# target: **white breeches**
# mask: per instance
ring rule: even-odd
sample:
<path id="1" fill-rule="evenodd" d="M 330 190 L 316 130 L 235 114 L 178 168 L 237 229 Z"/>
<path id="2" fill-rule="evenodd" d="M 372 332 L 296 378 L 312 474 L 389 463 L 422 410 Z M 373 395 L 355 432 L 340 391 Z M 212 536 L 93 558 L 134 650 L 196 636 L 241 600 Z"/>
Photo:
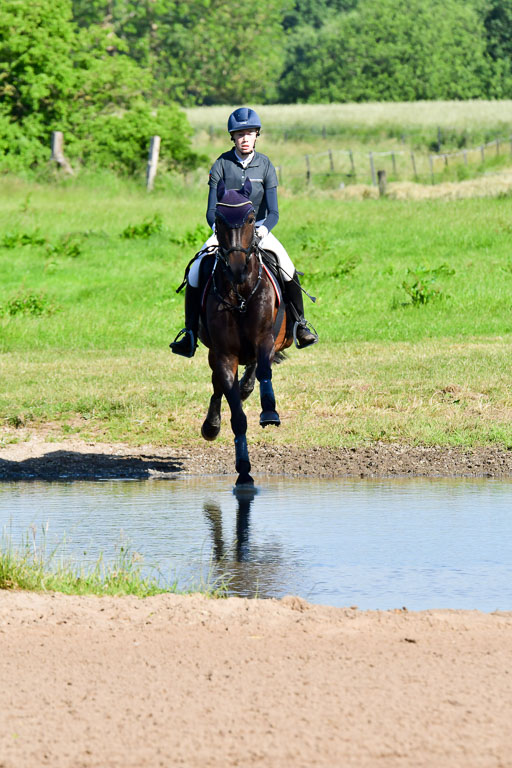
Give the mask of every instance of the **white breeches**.
<path id="1" fill-rule="evenodd" d="M 271 251 L 275 253 L 285 281 L 291 280 L 295 271 L 295 268 L 285 248 L 273 234 L 270 232 L 258 243 L 263 249 Z M 188 275 L 188 282 L 191 287 L 199 287 L 199 275 L 201 259 L 203 258 L 202 251 L 209 246 L 219 245 L 215 231 L 203 245 L 199 256 L 195 259 L 190 268 Z"/>

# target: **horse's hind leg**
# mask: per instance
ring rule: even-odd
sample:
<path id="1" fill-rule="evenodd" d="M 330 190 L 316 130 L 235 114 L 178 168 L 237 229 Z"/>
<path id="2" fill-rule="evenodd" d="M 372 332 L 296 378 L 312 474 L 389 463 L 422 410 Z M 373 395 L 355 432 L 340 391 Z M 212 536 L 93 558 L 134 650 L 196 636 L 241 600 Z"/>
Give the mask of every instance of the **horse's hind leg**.
<path id="1" fill-rule="evenodd" d="M 214 391 L 211 397 L 207 415 L 201 427 L 201 433 L 204 439 L 208 441 L 212 441 L 216 439 L 220 432 L 221 426 L 221 412 L 222 390 L 220 383 L 216 378 L 215 373 L 212 373 L 212 382 Z"/>
<path id="2" fill-rule="evenodd" d="M 255 383 L 256 362 L 246 366 L 244 373 L 240 382 L 240 392 L 241 400 L 244 401 L 250 396 L 254 389 Z"/>

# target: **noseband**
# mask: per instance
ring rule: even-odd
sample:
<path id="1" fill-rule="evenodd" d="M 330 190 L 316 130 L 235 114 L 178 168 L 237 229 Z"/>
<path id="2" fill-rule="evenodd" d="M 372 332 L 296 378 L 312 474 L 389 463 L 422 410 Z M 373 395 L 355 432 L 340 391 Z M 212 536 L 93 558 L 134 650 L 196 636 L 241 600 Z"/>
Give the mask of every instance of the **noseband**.
<path id="1" fill-rule="evenodd" d="M 218 249 L 222 261 L 226 267 L 229 267 L 229 255 L 234 252 L 240 252 L 245 254 L 247 263 L 251 255 L 254 250 L 256 243 L 256 239 L 253 235 L 253 240 L 247 248 L 243 248 L 240 246 L 231 247 L 226 249 L 219 244 Z"/>

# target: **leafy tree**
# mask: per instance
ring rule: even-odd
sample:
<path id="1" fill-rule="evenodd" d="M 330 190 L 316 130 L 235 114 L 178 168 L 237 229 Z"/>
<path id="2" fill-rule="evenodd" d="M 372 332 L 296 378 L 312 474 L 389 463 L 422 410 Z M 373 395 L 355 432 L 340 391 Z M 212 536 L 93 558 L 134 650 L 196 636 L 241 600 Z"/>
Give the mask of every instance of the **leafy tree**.
<path id="1" fill-rule="evenodd" d="M 126 54 L 127 45 L 110 30 L 96 25 L 77 31 L 72 21 L 70 0 L 40 0 L 32 5 L 20 0 L 4 0 L 0 11 L 0 161 L 3 167 L 14 168 L 34 166 L 48 161 L 50 132 L 60 129 L 66 133 L 66 153 L 71 160 L 106 166 L 129 172 L 144 168 L 150 135 L 157 133 L 162 137 L 161 156 L 171 168 L 193 168 L 201 160 L 190 148 L 190 128 L 183 113 L 171 103 L 157 109 L 148 97 L 152 86 L 150 71 L 140 66 Z"/>
<path id="2" fill-rule="evenodd" d="M 118 38 L 126 43 L 130 56 L 143 66 L 151 70 L 154 85 L 153 96 L 161 100 L 173 100 L 185 104 L 240 102 L 272 99 L 276 94 L 276 82 L 282 69 L 284 58 L 284 33 L 282 22 L 284 13 L 292 7 L 292 0 L 261 0 L 257 4 L 241 3 L 235 7 L 231 0 L 104 0 L 73 0 L 74 17 L 80 25 L 87 26 L 94 22 L 112 30 Z"/>
<path id="3" fill-rule="evenodd" d="M 283 22 L 283 27 L 288 30 L 298 27 L 308 27 L 321 28 L 329 19 L 337 14 L 346 12 L 355 8 L 357 4 L 357 0 L 296 0 L 293 8 L 285 16 Z"/>
<path id="4" fill-rule="evenodd" d="M 492 76 L 490 84 L 490 94 L 498 98 L 509 98 L 512 94 L 512 0 L 488 0 L 480 9 L 486 33 L 486 43 L 487 51 L 492 63 Z"/>
<path id="5" fill-rule="evenodd" d="M 329 21 L 316 31 L 310 27 L 299 27 L 290 39 L 287 65 L 281 81 L 280 99 L 290 102 L 319 101 L 382 101 L 432 99 L 459 99 L 478 98 L 486 95 L 485 89 L 490 73 L 485 47 L 485 35 L 482 22 L 474 8 L 458 0 L 361 0 L 356 9 Z"/>
<path id="6" fill-rule="evenodd" d="M 66 125 L 70 107 L 74 82 L 74 75 L 71 52 L 74 37 L 71 22 L 71 9 L 68 0 L 41 0 L 33 4 L 18 0 L 2 0 L 0 7 L 0 150 L 9 160 L 9 164 L 16 164 L 16 157 L 22 152 L 32 163 L 41 161 L 48 150 L 44 150 L 42 140 L 48 145 L 48 132 Z"/>

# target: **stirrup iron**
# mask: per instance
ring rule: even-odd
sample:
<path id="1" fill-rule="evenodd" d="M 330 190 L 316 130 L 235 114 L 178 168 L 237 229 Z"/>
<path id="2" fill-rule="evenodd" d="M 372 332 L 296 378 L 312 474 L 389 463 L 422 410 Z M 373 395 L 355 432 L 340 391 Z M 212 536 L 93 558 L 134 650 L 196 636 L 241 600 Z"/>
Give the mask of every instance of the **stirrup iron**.
<path id="1" fill-rule="evenodd" d="M 318 342 L 319 339 L 318 334 L 314 326 L 303 318 L 295 321 L 293 328 L 293 338 L 296 348 L 301 349 L 314 344 Z M 300 344 L 297 336 L 297 332 L 299 327 L 305 328 L 308 331 L 314 336 L 315 336 L 315 340 L 310 342 L 307 344 Z"/>
<path id="2" fill-rule="evenodd" d="M 197 345 L 193 331 L 184 327 L 177 335 L 173 342 L 169 345 L 173 353 L 186 357 L 191 358 L 194 356 L 197 346 Z M 185 352 L 181 345 L 184 345 L 187 335 L 189 339 L 190 351 L 189 353 Z"/>

